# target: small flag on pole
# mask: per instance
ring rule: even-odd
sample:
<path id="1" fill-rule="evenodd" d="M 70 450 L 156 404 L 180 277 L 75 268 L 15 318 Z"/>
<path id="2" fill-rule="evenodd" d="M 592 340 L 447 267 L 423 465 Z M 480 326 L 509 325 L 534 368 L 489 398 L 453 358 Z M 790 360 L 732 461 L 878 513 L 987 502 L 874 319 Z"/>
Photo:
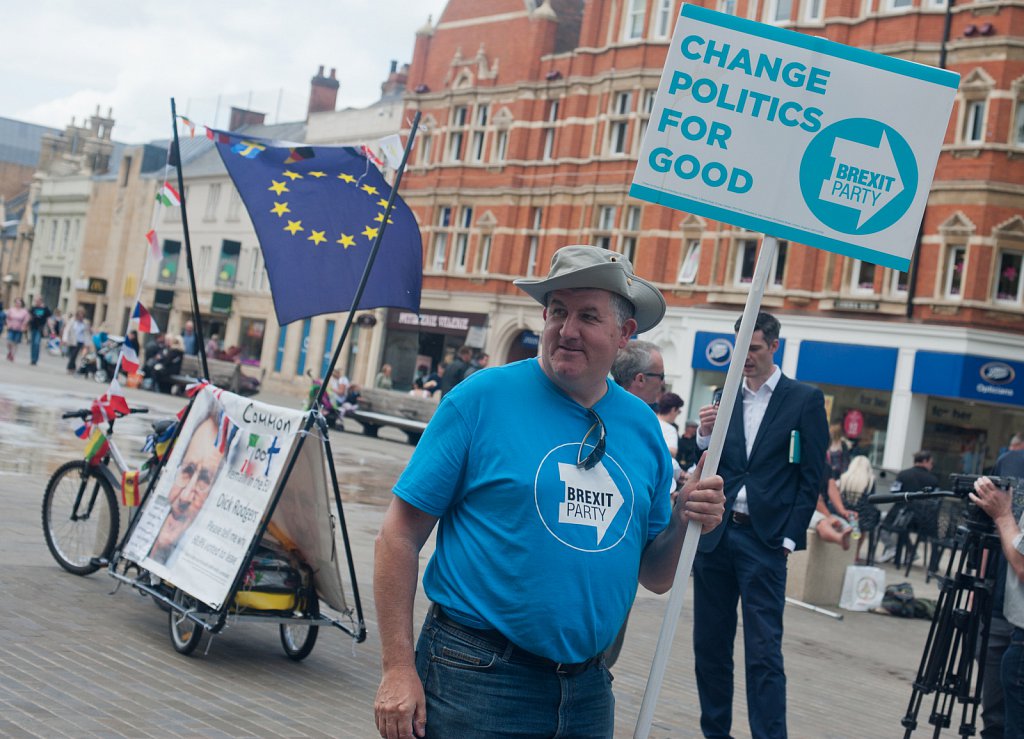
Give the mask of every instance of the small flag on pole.
<path id="1" fill-rule="evenodd" d="M 190 119 L 183 115 L 179 115 L 179 117 L 182 122 L 189 130 L 190 134 L 190 138 L 194 138 L 195 134 L 195 125 Z"/>
<path id="2" fill-rule="evenodd" d="M 137 350 L 130 340 L 126 337 L 121 349 L 121 368 L 128 374 L 132 374 L 138 372 L 140 363 Z"/>
<path id="3" fill-rule="evenodd" d="M 149 245 L 151 254 L 154 259 L 159 260 L 162 255 L 156 231 L 153 228 L 146 233 L 146 239 Z"/>
<path id="4" fill-rule="evenodd" d="M 85 458 L 88 463 L 92 465 L 96 465 L 100 464 L 104 456 L 107 454 L 109 447 L 106 437 L 100 428 L 95 428 L 92 433 L 88 441 L 85 452 Z"/>
<path id="5" fill-rule="evenodd" d="M 83 440 L 89 438 L 91 425 L 90 423 L 84 423 L 75 430 L 75 435 L 79 438 Z"/>
<path id="6" fill-rule="evenodd" d="M 138 506 L 140 502 L 139 489 L 139 480 L 140 470 L 125 471 L 122 476 L 121 487 L 122 501 L 123 505 L 130 507 Z"/>
<path id="7" fill-rule="evenodd" d="M 159 327 L 148 310 L 144 307 L 141 301 L 136 303 L 132 317 L 138 320 L 138 330 L 144 333 L 160 333 Z"/>
<path id="8" fill-rule="evenodd" d="M 398 134 L 392 134 L 379 140 L 378 145 L 389 167 L 396 170 L 400 166 L 404 150 L 401 140 Z"/>
<path id="9" fill-rule="evenodd" d="M 366 145 L 361 145 L 361 152 L 379 168 L 384 168 L 384 162 Z"/>
<path id="10" fill-rule="evenodd" d="M 162 187 L 156 196 L 156 200 L 164 206 L 173 207 L 180 207 L 181 199 L 179 194 L 170 183 L 164 182 Z"/>

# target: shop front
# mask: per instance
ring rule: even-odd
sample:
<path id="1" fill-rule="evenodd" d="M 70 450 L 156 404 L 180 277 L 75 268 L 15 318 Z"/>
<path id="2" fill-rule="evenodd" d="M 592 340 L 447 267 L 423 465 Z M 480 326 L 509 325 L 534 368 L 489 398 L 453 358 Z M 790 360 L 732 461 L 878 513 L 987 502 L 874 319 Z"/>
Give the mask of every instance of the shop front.
<path id="1" fill-rule="evenodd" d="M 894 348 L 806 340 L 801 342 L 796 374 L 797 379 L 819 387 L 825 395 L 826 410 L 830 424 L 840 423 L 844 434 L 854 445 L 866 450 L 874 466 L 882 466 L 898 356 L 898 350 Z"/>
<path id="2" fill-rule="evenodd" d="M 421 365 L 427 365 L 428 371 L 434 371 L 440 363 L 450 361 L 459 347 L 467 345 L 475 349 L 482 349 L 485 344 L 488 315 L 479 313 L 468 313 L 422 309 L 419 313 L 398 309 L 389 309 L 387 320 L 382 362 L 392 365 L 394 385 L 396 389 L 407 389 L 411 387 L 417 368 Z"/>
<path id="3" fill-rule="evenodd" d="M 942 473 L 980 474 L 990 469 L 1000 454 L 1005 451 L 1011 436 L 1024 430 L 1024 363 L 985 356 L 919 351 L 916 355 L 913 378 L 913 393 L 928 396 L 924 419 L 923 448 L 933 452 L 936 470 Z"/>

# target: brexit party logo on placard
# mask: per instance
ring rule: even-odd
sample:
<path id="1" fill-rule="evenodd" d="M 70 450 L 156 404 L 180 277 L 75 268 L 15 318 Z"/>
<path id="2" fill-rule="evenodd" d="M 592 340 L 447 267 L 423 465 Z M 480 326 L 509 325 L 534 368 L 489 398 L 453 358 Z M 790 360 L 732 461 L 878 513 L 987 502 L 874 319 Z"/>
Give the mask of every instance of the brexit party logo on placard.
<path id="1" fill-rule="evenodd" d="M 544 526 L 553 537 L 566 546 L 580 551 L 595 552 L 605 551 L 617 545 L 624 537 L 633 514 L 635 497 L 632 486 L 624 471 L 608 453 L 590 470 L 578 468 L 575 462 L 580 444 L 563 444 L 549 452 L 541 463 L 535 479 L 535 505 Z"/>
<path id="2" fill-rule="evenodd" d="M 630 190 L 631 196 L 720 222 L 897 269 L 908 268 L 959 81 L 955 73 L 683 3 L 651 111 Z"/>
<path id="3" fill-rule="evenodd" d="M 820 221 L 835 230 L 847 234 L 871 234 L 891 227 L 905 215 L 913 202 L 918 182 L 918 169 L 914 153 L 902 135 L 892 127 L 871 119 L 855 118 L 836 122 L 815 135 L 802 158 L 800 169 L 800 189 L 807 206 Z"/>

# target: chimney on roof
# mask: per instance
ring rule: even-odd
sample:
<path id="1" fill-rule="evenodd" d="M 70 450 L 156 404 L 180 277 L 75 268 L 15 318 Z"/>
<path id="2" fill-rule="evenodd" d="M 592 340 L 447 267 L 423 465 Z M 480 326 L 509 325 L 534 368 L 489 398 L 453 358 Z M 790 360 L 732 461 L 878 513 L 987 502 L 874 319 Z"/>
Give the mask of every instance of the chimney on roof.
<path id="1" fill-rule="evenodd" d="M 265 113 L 258 112 L 239 108 L 232 106 L 230 112 L 229 124 L 228 131 L 235 131 L 247 125 L 263 125 L 265 121 Z"/>
<path id="2" fill-rule="evenodd" d="M 324 66 L 320 65 L 316 76 L 311 79 L 311 85 L 307 116 L 313 113 L 330 112 L 335 111 L 340 84 L 336 78 L 336 68 L 331 68 L 329 77 L 324 77 Z"/>
<path id="3" fill-rule="evenodd" d="M 388 99 L 401 96 L 405 91 L 408 79 L 409 65 L 405 63 L 400 71 L 398 71 L 398 61 L 392 60 L 390 64 L 390 72 L 388 78 L 381 86 L 381 95 L 382 99 Z"/>

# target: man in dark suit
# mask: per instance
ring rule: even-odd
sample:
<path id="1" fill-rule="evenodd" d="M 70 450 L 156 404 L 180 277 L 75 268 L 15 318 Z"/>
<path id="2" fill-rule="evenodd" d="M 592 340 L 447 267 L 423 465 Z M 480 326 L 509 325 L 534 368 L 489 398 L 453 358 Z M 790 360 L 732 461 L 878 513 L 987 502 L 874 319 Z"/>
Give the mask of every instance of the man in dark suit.
<path id="1" fill-rule="evenodd" d="M 725 524 L 701 538 L 694 568 L 694 638 L 697 682 L 701 707 L 701 727 L 705 737 L 728 737 L 731 731 L 733 692 L 733 647 L 736 634 L 738 601 L 742 601 L 748 714 L 751 734 L 760 739 L 786 737 L 786 684 L 782 655 L 783 616 L 788 554 L 806 546 L 806 529 L 814 511 L 825 466 L 829 435 L 822 391 L 786 377 L 773 362 L 781 326 L 774 316 L 763 312 L 758 315 L 743 370 L 744 381 L 731 418 L 718 472 L 725 480 L 726 506 Z M 707 448 L 717 414 L 715 405 L 701 408 L 698 447 Z"/>

